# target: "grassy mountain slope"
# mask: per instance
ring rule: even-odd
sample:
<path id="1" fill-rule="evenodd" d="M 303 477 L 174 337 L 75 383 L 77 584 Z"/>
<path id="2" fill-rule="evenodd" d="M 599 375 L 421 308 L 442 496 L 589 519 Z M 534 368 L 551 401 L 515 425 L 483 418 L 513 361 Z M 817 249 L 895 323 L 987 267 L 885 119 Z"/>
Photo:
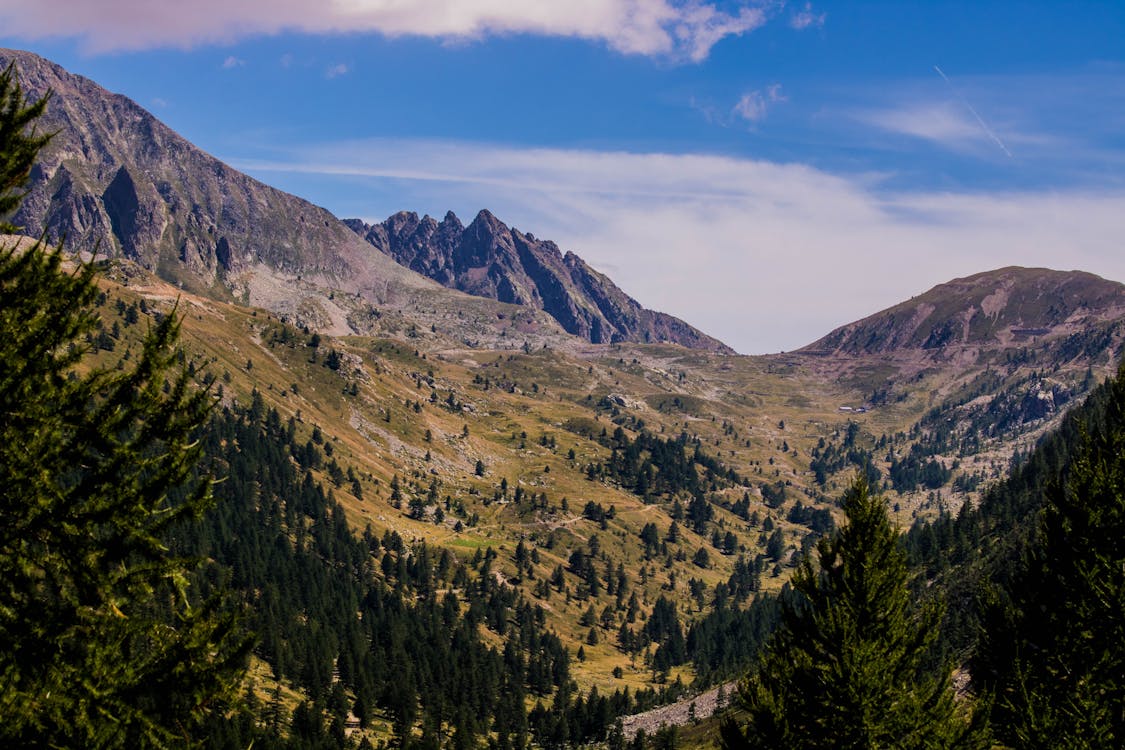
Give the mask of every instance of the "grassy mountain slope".
<path id="1" fill-rule="evenodd" d="M 828 380 L 802 356 L 751 358 L 718 356 L 671 346 L 591 346 L 577 351 L 525 348 L 513 352 L 464 349 L 437 333 L 422 330 L 409 337 L 323 336 L 281 321 L 269 312 L 186 294 L 126 262 L 116 262 L 107 272 L 106 337 L 124 325 L 120 304 L 164 311 L 180 295 L 186 343 L 194 359 L 222 385 L 224 401 L 248 404 L 255 391 L 286 420 L 292 417 L 301 440 L 323 439 L 324 465 L 314 473 L 332 486 L 353 528 L 436 544 L 469 561 L 480 550 L 496 550 L 495 573 L 547 611 L 548 620 L 574 654 L 582 647 L 587 659 L 574 667 L 580 686 L 644 686 L 656 679 L 692 678 L 682 665 L 654 671 L 655 643 L 634 656 L 618 646 L 621 623 L 638 631 L 661 595 L 672 600 L 684 626 L 710 609 L 718 584 L 729 585 L 739 560 L 761 558 L 760 590 L 778 590 L 796 554 L 816 537 L 814 511 L 833 513 L 837 495 L 851 472 L 869 462 L 884 477 L 902 524 L 955 506 L 976 492 L 950 492 L 950 476 L 933 488 L 892 489 L 888 453 L 909 456 L 912 446 L 929 444 L 922 424 L 933 400 L 924 388 L 910 393 L 864 412 L 840 411 L 840 404 L 862 404 L 866 394 L 853 383 Z M 643 434 L 671 443 L 684 436 L 680 451 L 738 475 L 733 480 L 693 461 L 699 485 L 676 484 L 667 492 L 654 480 L 672 468 L 655 467 L 646 481 L 652 489 L 638 493 L 636 474 L 614 470 L 614 459 Z M 605 589 L 620 567 L 638 601 L 635 622 L 626 624 L 628 603 Z M 948 457 L 1000 475 L 1009 463 L 999 452 L 973 463 L 951 448 Z M 592 595 L 586 569 L 574 564 L 575 554 L 594 563 L 599 591 Z M 521 542 L 537 559 L 517 565 L 516 550 Z M 934 369 L 917 383 L 935 382 L 950 375 Z M 648 523 L 656 529 L 655 545 L 642 538 Z M 704 509 L 693 523 L 693 499 Z M 589 644 L 591 626 L 598 631 L 597 643 Z M 585 621 L 592 605 L 598 622 Z M 674 521 L 677 540 L 667 541 Z M 1003 448 L 1007 434 L 994 439 Z"/>
<path id="2" fill-rule="evenodd" d="M 944 475 L 934 489 L 894 491 L 896 462 L 933 442 L 934 429 L 921 430 L 934 390 L 911 391 L 908 382 L 894 383 L 904 396 L 864 410 L 840 411 L 840 404 L 862 404 L 865 392 L 853 381 L 833 382 L 803 356 L 735 358 L 669 346 L 631 345 L 494 351 L 462 348 L 439 332 L 419 330 L 396 337 L 319 335 L 262 310 L 185 293 L 126 259 L 105 263 L 101 330 L 90 340 L 104 363 L 131 351 L 148 316 L 168 313 L 178 297 L 187 357 L 198 374 L 211 378 L 232 413 L 266 412 L 266 440 L 284 449 L 281 459 L 324 487 L 340 511 L 318 511 L 279 539 L 303 539 L 303 530 L 334 535 L 313 559 L 300 563 L 320 588 L 335 585 L 332 571 L 366 570 L 410 601 L 433 603 L 434 590 L 451 591 L 472 610 L 475 595 L 486 610 L 498 595 L 542 610 L 542 627 L 567 651 L 577 692 L 551 687 L 537 699 L 572 701 L 577 693 L 649 690 L 723 678 L 747 657 L 726 642 L 756 637 L 735 615 L 761 591 L 778 591 L 800 552 L 829 528 L 841 486 L 857 467 L 880 473 L 903 525 L 954 506 Z M 262 701 L 276 694 L 289 712 L 326 689 L 324 660 L 361 658 L 329 639 L 312 656 L 294 647 L 320 618 L 346 642 L 347 616 L 293 615 L 262 644 L 253 689 Z M 278 511 L 219 525 L 222 548 L 246 565 L 252 537 L 281 517 Z M 402 709 L 346 681 L 344 699 L 372 702 L 372 739 L 402 733 Z M 420 555 L 420 543 L 457 561 L 437 586 L 398 586 Z M 508 638 L 499 623 L 516 617 L 522 605 L 508 603 L 500 620 L 479 623 L 482 642 L 503 649 Z M 276 468 L 255 483 L 231 479 L 232 501 L 247 502 L 266 487 Z M 219 454 L 216 468 L 232 470 L 241 456 Z M 348 546 L 358 536 L 369 541 L 370 559 Z M 919 383 L 952 377 L 935 367 Z"/>
<path id="3" fill-rule="evenodd" d="M 560 356 L 593 357 L 562 326 L 586 320 L 575 332 L 592 338 L 593 325 L 604 318 L 602 340 L 617 338 L 611 318 L 643 323 L 648 341 L 678 337 L 614 296 L 612 282 L 582 269 L 577 259 L 559 261 L 557 247 L 506 227 L 490 215 L 475 222 L 472 247 L 458 249 L 469 231 L 399 214 L 382 227 L 404 262 L 450 266 L 444 284 L 472 276 L 480 284 L 512 287 L 511 300 L 526 303 L 551 284 L 527 271 L 532 266 L 553 269 L 586 292 L 571 299 L 577 316 L 553 318 L 532 304 L 510 305 L 444 288 L 391 261 L 321 209 L 241 175 L 188 144 L 132 102 L 29 53 L 3 51 L 0 58 L 17 60 L 31 95 L 56 91 L 44 126 L 60 132 L 33 173 L 32 188 L 17 221 L 67 235 L 73 249 L 100 249 L 144 269 L 181 291 L 269 310 L 285 322 L 325 334 L 385 337 L 482 365 L 478 356 L 460 350 L 551 351 Z M 790 481 L 811 497 L 831 495 L 835 474 L 870 465 L 902 496 L 905 515 L 956 506 L 989 478 L 998 476 L 1014 450 L 1026 448 L 1111 363 L 1123 337 L 1121 285 L 1086 274 L 1010 268 L 949 282 L 911 301 L 842 328 L 794 355 L 748 359 L 623 343 L 616 359 L 638 364 L 622 389 L 627 397 L 669 417 L 662 426 L 671 430 L 673 412 L 758 421 L 775 447 L 795 443 L 775 458 L 774 481 Z M 755 409 L 755 383 L 783 373 L 798 378 L 768 419 Z M 768 427 L 785 421 L 788 409 L 811 441 Z M 768 460 L 771 455 L 735 445 L 731 462 Z M 591 378 L 581 396 L 597 391 Z M 631 417 L 652 420 L 641 411 Z"/>
<path id="4" fill-rule="evenodd" d="M 1054 340 L 1090 330 L 1095 324 L 1119 319 L 1125 309 L 1125 285 L 1079 271 L 1064 272 L 1045 269 L 1009 267 L 948 282 L 910 300 L 840 328 L 804 348 L 807 352 L 858 355 L 882 354 L 889 355 L 926 352 L 938 357 L 976 360 L 997 348 L 1024 345 L 1031 341 Z"/>

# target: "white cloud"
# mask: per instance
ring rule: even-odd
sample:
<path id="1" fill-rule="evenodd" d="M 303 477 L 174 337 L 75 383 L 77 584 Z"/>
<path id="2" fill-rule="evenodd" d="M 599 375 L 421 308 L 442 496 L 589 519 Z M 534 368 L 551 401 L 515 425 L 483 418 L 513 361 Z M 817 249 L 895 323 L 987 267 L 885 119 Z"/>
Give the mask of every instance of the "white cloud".
<path id="1" fill-rule="evenodd" d="M 985 122 L 975 110 L 958 100 L 930 100 L 883 108 L 850 111 L 844 116 L 886 132 L 907 136 L 929 142 L 951 152 L 985 158 L 1002 156 L 1014 159 L 1010 144 L 1019 156 L 1048 157 L 1050 150 L 1057 150 L 1064 139 L 1044 133 L 1025 132 L 1015 123 L 1005 122 L 1002 126 L 994 127 Z M 1078 145 L 1072 142 L 1064 150 L 1069 154 L 1075 154 Z"/>
<path id="2" fill-rule="evenodd" d="M 811 3 L 806 2 L 802 9 L 793 14 L 790 18 L 790 26 L 797 30 L 803 30 L 813 27 L 820 28 L 824 26 L 826 19 L 826 13 L 822 12 L 818 13 L 813 10 Z"/>
<path id="3" fill-rule="evenodd" d="M 764 91 L 756 90 L 744 93 L 732 110 L 732 114 L 750 123 L 755 124 L 765 119 L 771 106 L 776 103 L 788 100 L 781 92 L 781 85 L 774 83 Z"/>
<path id="4" fill-rule="evenodd" d="M 673 313 L 745 352 L 788 350 L 807 344 L 837 326 L 877 311 L 949 279 L 1007 265 L 1079 268 L 1125 281 L 1125 256 L 1119 244 L 1125 233 L 1124 192 L 887 193 L 876 175 L 833 175 L 807 166 L 703 155 L 504 148 L 454 142 L 410 140 L 376 140 L 323 145 L 272 163 L 239 163 L 265 179 L 280 171 L 337 175 L 347 180 L 349 195 L 356 196 L 365 177 L 373 187 L 393 182 L 396 201 L 410 195 L 406 205 L 367 205 L 366 219 L 381 219 L 396 209 L 428 206 L 435 215 L 451 207 L 466 221 L 485 206 L 510 224 L 557 242 L 601 269 L 615 268 L 613 279 L 645 305 Z"/>
<path id="5" fill-rule="evenodd" d="M 238 58 L 232 55 L 227 57 L 221 66 L 225 69 L 231 69 L 245 66 L 246 62 L 245 60 Z"/>
<path id="6" fill-rule="evenodd" d="M 702 0 L 525 0 L 516 3 L 509 0 L 197 0 L 175 3 L 146 0 L 7 0 L 0 8 L 0 25 L 7 35 L 26 38 L 79 37 L 92 52 L 174 46 L 185 47 L 208 42 L 227 42 L 247 36 L 293 31 L 319 34 L 373 32 L 389 36 L 412 35 L 445 38 L 471 38 L 494 34 L 519 33 L 580 38 L 602 42 L 621 53 L 664 56 L 701 61 L 716 43 L 727 36 L 745 34 L 766 23 L 766 12 L 757 6 L 742 7 L 736 12 L 721 11 L 715 3 Z"/>
<path id="7" fill-rule="evenodd" d="M 897 108 L 859 112 L 855 113 L 855 118 L 886 131 L 907 135 L 936 143 L 948 148 L 962 149 L 969 144 L 978 144 L 986 139 L 987 135 L 963 108 L 948 102 L 926 102 Z"/>
<path id="8" fill-rule="evenodd" d="M 325 72 L 326 78 L 331 79 L 339 77 L 348 74 L 350 71 L 350 67 L 344 63 L 340 63 L 330 66 Z"/>
<path id="9" fill-rule="evenodd" d="M 683 8 L 673 27 L 675 43 L 678 48 L 682 48 L 693 62 L 700 62 L 708 56 L 712 47 L 727 36 L 736 36 L 760 27 L 766 23 L 767 18 L 765 12 L 759 8 L 743 8 L 735 15 L 730 15 L 718 10 L 714 6 L 701 3 L 691 3 Z"/>

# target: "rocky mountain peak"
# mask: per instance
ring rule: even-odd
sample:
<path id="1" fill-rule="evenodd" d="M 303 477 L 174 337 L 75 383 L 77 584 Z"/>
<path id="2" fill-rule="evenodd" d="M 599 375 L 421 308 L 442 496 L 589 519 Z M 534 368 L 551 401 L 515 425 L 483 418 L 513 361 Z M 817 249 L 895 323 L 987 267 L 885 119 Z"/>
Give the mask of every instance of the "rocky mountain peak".
<path id="1" fill-rule="evenodd" d="M 461 221 L 452 210 L 446 212 L 441 224 L 446 231 L 460 231 L 464 229 Z"/>
<path id="2" fill-rule="evenodd" d="M 564 254 L 556 244 L 512 228 L 486 209 L 481 209 L 466 228 L 449 212 L 437 231 L 426 230 L 424 221 L 405 221 L 399 213 L 374 226 L 351 219 L 347 224 L 386 255 L 446 286 L 479 296 L 545 310 L 567 331 L 595 343 L 627 342 L 670 342 L 711 351 L 732 352 L 728 347 L 672 316 L 645 309 L 602 274 L 596 272 L 570 250 Z"/>
<path id="3" fill-rule="evenodd" d="M 38 127 L 58 133 L 42 153 L 16 222 L 34 232 L 45 227 L 52 242 L 66 236 L 69 248 L 127 257 L 174 281 L 200 290 L 212 288 L 221 270 L 244 272 L 260 263 L 277 270 L 322 274 L 328 277 L 356 279 L 362 275 L 356 265 L 354 236 L 326 211 L 300 199 L 268 187 L 232 169 L 187 142 L 136 103 L 31 53 L 0 49 L 0 66 L 15 61 L 22 87 L 31 99 L 54 93 Z"/>

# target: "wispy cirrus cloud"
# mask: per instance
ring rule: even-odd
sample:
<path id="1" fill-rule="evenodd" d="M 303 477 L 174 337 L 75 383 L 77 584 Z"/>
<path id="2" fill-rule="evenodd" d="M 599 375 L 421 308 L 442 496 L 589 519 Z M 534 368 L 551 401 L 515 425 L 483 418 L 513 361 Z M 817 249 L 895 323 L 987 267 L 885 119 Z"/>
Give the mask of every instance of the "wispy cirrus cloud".
<path id="1" fill-rule="evenodd" d="M 733 115 L 748 123 L 755 124 L 766 118 L 769 110 L 774 104 L 787 101 L 787 97 L 781 93 L 781 84 L 775 83 L 762 90 L 753 90 L 743 94 L 732 110 Z"/>
<path id="2" fill-rule="evenodd" d="M 886 139 L 888 133 L 922 141 L 948 153 L 969 159 L 1008 162 L 1013 168 L 1045 170 L 1057 178 L 1067 173 L 1120 173 L 1122 158 L 1119 135 L 1125 122 L 1125 67 L 1118 63 L 1106 63 L 1054 74 L 958 75 L 951 79 L 940 66 L 933 66 L 929 74 L 872 88 L 836 91 L 837 101 L 825 105 L 818 116 L 841 127 L 840 135 L 872 148 L 903 149 L 903 139 Z"/>
<path id="3" fill-rule="evenodd" d="M 647 306 L 676 314 L 747 353 L 792 349 L 810 342 L 836 326 L 871 313 L 949 279 L 1007 265 L 1080 268 L 1125 281 L 1125 258 L 1118 239 L 1125 234 L 1125 189 L 1009 192 L 916 192 L 888 189 L 883 175 L 830 173 L 810 166 L 712 155 L 517 148 L 451 141 L 378 139 L 327 144 L 288 152 L 270 160 L 236 160 L 235 164 L 268 181 L 288 177 L 300 182 L 339 180 L 348 185 L 349 205 L 328 205 L 339 214 L 378 220 L 401 208 L 427 209 L 438 216 L 452 208 L 467 221 L 482 207 L 521 229 L 555 241 L 603 270 L 613 269 L 613 279 Z"/>
<path id="4" fill-rule="evenodd" d="M 232 55 L 225 58 L 221 66 L 225 69 L 232 69 L 245 66 L 247 61 Z"/>
<path id="5" fill-rule="evenodd" d="M 963 150 L 969 146 L 976 147 L 988 137 L 980 128 L 962 109 L 949 102 L 932 101 L 907 104 L 900 107 L 854 112 L 853 116 L 857 119 L 885 131 L 923 139 L 953 150 Z"/>
<path id="6" fill-rule="evenodd" d="M 762 89 L 746 90 L 733 105 L 719 105 L 711 101 L 693 98 L 689 100 L 688 105 L 702 116 L 709 123 L 726 128 L 749 125 L 751 129 L 766 119 L 770 110 L 777 104 L 789 100 L 782 92 L 782 84 L 774 83 Z"/>
<path id="7" fill-rule="evenodd" d="M 998 125 L 988 123 L 972 108 L 957 100 L 934 99 L 869 109 L 853 110 L 848 113 L 849 118 L 887 133 L 902 135 L 921 140 L 949 152 L 976 158 L 990 159 L 1002 155 L 1010 159 L 1059 144 L 1060 136 L 1023 130 L 1020 124 L 1009 122 Z"/>
<path id="8" fill-rule="evenodd" d="M 325 77 L 331 79 L 346 75 L 351 71 L 350 66 L 345 63 L 338 63 L 327 68 L 325 72 Z"/>
<path id="9" fill-rule="evenodd" d="M 370 32 L 393 37 L 407 35 L 443 38 L 474 38 L 497 34 L 527 34 L 578 38 L 601 42 L 622 53 L 702 61 L 719 40 L 753 31 L 767 22 L 769 4 L 747 4 L 730 12 L 707 0 L 526 0 L 517 3 L 504 0 L 236 0 L 197 0 L 179 3 L 132 0 L 7 0 L 0 8 L 0 24 L 10 36 L 29 38 L 77 37 L 93 52 L 146 49 L 166 46 L 183 47 L 287 31 L 320 34 Z"/>
<path id="10" fill-rule="evenodd" d="M 789 23 L 791 27 L 797 30 L 804 30 L 810 28 L 822 28 L 826 22 L 827 14 L 824 12 L 818 12 L 814 10 L 811 2 L 806 2 L 802 8 L 793 13 L 790 17 Z"/>

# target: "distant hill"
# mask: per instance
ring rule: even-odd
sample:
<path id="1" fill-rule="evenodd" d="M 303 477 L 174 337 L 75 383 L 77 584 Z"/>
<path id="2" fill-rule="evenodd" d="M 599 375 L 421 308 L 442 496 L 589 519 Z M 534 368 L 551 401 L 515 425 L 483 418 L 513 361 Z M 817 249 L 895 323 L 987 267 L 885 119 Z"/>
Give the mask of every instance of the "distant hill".
<path id="1" fill-rule="evenodd" d="M 543 240 L 509 227 L 485 209 L 466 228 L 451 211 L 441 220 L 402 211 L 373 226 L 354 219 L 345 222 L 372 245 L 401 264 L 444 285 L 474 295 L 541 309 L 551 315 L 566 331 L 595 343 L 637 342 L 642 343 L 672 342 L 691 348 L 733 353 L 729 347 L 673 316 L 645 309 L 604 275 L 594 270 L 573 252 L 562 253 L 556 243 Z"/>
<path id="2" fill-rule="evenodd" d="M 1009 267 L 943 283 L 912 299 L 840 328 L 800 350 L 807 353 L 863 355 L 915 352 L 941 353 L 951 349 L 987 349 L 1025 345 L 1033 339 L 1052 338 L 1075 334 L 1125 317 L 1125 285 L 1086 272 Z"/>

